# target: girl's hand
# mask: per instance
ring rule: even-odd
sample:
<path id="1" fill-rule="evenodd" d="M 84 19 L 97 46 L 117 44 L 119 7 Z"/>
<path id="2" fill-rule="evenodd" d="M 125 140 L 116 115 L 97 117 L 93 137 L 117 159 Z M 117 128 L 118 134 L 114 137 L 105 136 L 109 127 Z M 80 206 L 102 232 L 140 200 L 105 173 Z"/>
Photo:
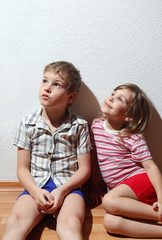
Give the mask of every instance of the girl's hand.
<path id="1" fill-rule="evenodd" d="M 32 196 L 34 199 L 36 203 L 37 209 L 40 211 L 44 211 L 42 210 L 47 211 L 45 210 L 53 206 L 54 202 L 54 198 L 53 197 L 47 190 L 38 188 L 33 194 Z"/>
<path id="2" fill-rule="evenodd" d="M 155 202 L 153 205 L 153 210 L 159 213 L 159 221 L 161 221 L 162 223 L 162 202 Z"/>
<path id="3" fill-rule="evenodd" d="M 59 187 L 55 189 L 51 192 L 51 194 L 54 200 L 54 204 L 45 209 L 42 209 L 41 213 L 52 214 L 54 214 L 58 208 L 62 205 L 64 198 L 65 197 L 64 192 L 62 187 Z"/>

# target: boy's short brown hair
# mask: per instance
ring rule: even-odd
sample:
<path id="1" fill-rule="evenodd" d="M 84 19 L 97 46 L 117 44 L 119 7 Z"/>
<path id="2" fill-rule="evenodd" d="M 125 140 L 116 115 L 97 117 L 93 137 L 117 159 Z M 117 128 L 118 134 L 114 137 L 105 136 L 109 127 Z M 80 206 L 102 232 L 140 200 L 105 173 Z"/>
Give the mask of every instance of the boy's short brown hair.
<path id="1" fill-rule="evenodd" d="M 44 69 L 44 73 L 48 71 L 52 71 L 58 74 L 62 78 L 66 80 L 67 80 L 68 84 L 68 91 L 69 93 L 73 92 L 77 92 L 78 93 L 80 88 L 82 79 L 81 78 L 80 71 L 77 69 L 75 67 L 72 63 L 64 61 L 58 61 L 48 64 Z"/>

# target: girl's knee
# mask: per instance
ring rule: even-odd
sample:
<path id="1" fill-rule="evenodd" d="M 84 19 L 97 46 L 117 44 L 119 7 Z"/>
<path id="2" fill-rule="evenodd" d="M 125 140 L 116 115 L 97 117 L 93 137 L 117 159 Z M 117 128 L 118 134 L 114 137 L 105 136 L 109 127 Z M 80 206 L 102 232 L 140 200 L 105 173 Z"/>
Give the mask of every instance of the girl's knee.
<path id="1" fill-rule="evenodd" d="M 109 214 L 105 214 L 103 221 L 104 228 L 110 233 L 115 233 L 117 234 L 121 226 L 122 222 L 122 217 L 118 216 L 116 216 Z"/>
<path id="2" fill-rule="evenodd" d="M 102 205 L 103 207 L 106 211 L 107 212 L 111 214 L 115 214 L 116 210 L 116 198 L 112 196 L 111 197 L 111 193 L 110 195 L 109 193 L 105 195 L 102 200 Z"/>

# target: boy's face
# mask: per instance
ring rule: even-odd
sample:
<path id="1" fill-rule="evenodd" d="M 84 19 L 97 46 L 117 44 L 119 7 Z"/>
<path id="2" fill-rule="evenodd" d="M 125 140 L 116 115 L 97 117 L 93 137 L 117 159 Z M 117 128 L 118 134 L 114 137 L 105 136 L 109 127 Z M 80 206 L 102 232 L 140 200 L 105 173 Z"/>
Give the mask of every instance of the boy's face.
<path id="1" fill-rule="evenodd" d="M 65 109 L 68 103 L 72 103 L 75 99 L 76 95 L 76 93 L 68 93 L 67 86 L 68 88 L 67 81 L 62 78 L 56 73 L 52 71 L 48 71 L 44 73 L 42 82 L 40 88 L 39 92 L 39 96 L 40 104 L 46 108 L 52 108 L 56 110 L 60 110 L 60 111 Z"/>

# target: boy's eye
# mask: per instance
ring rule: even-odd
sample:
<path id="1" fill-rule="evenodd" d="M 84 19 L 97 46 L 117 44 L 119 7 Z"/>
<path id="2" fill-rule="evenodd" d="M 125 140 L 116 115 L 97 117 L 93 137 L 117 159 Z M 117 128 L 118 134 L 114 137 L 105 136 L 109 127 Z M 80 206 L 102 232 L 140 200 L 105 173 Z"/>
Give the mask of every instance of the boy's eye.
<path id="1" fill-rule="evenodd" d="M 41 81 L 45 84 L 47 84 L 47 80 L 45 79 L 44 79 Z"/>

